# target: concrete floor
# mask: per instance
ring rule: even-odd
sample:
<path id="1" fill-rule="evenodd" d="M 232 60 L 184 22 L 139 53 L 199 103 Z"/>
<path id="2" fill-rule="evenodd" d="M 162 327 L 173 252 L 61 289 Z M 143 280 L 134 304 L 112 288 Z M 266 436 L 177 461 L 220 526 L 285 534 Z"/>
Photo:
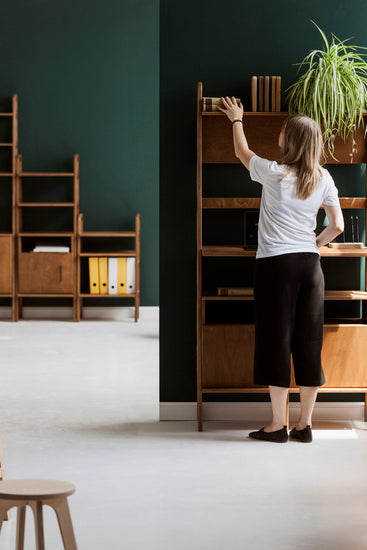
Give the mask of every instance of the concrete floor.
<path id="1" fill-rule="evenodd" d="M 76 324 L 65 321 L 22 321 L 16 324 L 0 322 L 0 411 L 0 425 L 8 478 L 36 477 L 59 479 L 74 482 L 78 490 L 69 500 L 79 550 L 363 550 L 367 548 L 367 425 L 362 422 L 314 423 L 314 443 L 308 445 L 291 441 L 283 445 L 254 441 L 247 437 L 248 432 L 261 426 L 242 422 L 206 422 L 202 433 L 197 432 L 196 422 L 158 422 L 159 326 L 157 308 L 142 308 L 140 322 L 86 320 Z M 63 548 L 53 511 L 45 508 L 46 549 L 57 550 Z M 5 523 L 0 538 L 0 550 L 15 549 L 15 515 Z M 27 514 L 25 550 L 35 549 L 31 510 Z"/>

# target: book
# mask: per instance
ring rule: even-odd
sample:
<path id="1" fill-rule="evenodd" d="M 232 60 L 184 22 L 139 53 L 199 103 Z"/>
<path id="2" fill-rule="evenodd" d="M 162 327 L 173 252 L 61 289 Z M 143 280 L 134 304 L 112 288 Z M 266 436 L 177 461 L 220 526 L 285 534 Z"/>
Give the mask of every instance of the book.
<path id="1" fill-rule="evenodd" d="M 263 112 L 264 110 L 264 76 L 258 76 L 258 112 Z"/>
<path id="2" fill-rule="evenodd" d="M 269 108 L 270 90 L 270 78 L 269 76 L 265 76 L 264 79 L 264 112 L 269 112 Z"/>
<path id="3" fill-rule="evenodd" d="M 252 80 L 251 97 L 252 112 L 257 112 L 257 76 L 252 76 Z"/>
<path id="4" fill-rule="evenodd" d="M 33 250 L 33 252 L 41 253 L 44 252 L 69 253 L 70 251 L 70 247 L 66 246 L 50 245 L 36 245 Z"/>
<path id="5" fill-rule="evenodd" d="M 220 111 L 217 106 L 224 108 L 223 102 L 222 102 L 221 98 L 208 97 L 204 97 L 202 100 L 202 111 L 205 112 L 213 112 L 217 111 L 220 112 Z M 241 99 L 239 98 L 235 98 L 238 105 L 241 101 Z"/>
<path id="6" fill-rule="evenodd" d="M 276 76 L 272 76 L 270 77 L 271 81 L 271 106 L 270 108 L 271 112 L 276 112 L 276 82 L 277 78 Z"/>
<path id="7" fill-rule="evenodd" d="M 276 76 L 276 111 L 279 112 L 281 111 L 281 76 Z"/>
<path id="8" fill-rule="evenodd" d="M 328 246 L 331 248 L 346 249 L 352 249 L 361 248 L 365 247 L 363 242 L 330 242 Z"/>
<path id="9" fill-rule="evenodd" d="M 245 287 L 217 287 L 217 291 L 219 296 L 234 296 L 238 295 L 251 296 L 255 293 L 253 288 Z"/>

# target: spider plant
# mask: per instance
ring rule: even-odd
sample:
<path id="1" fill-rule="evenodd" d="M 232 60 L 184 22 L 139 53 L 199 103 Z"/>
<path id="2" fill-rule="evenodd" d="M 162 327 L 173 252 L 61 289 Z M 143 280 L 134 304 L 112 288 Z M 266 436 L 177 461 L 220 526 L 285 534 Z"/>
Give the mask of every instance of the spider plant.
<path id="1" fill-rule="evenodd" d="M 367 49 L 364 47 L 346 44 L 350 39 L 341 40 L 333 34 L 330 43 L 325 34 L 314 21 L 311 21 L 317 28 L 321 34 L 324 44 L 324 50 L 312 50 L 299 65 L 297 73 L 304 67 L 308 70 L 293 84 L 286 90 L 287 94 L 288 109 L 290 114 L 297 113 L 308 116 L 316 121 L 322 129 L 324 140 L 332 157 L 337 160 L 333 154 L 335 137 L 340 134 L 345 142 L 347 137 L 351 137 L 353 145 L 351 157 L 355 151 L 355 144 L 354 135 L 359 124 L 363 124 L 363 111 L 367 102 L 367 64 L 364 58 L 367 54 L 359 52 Z"/>

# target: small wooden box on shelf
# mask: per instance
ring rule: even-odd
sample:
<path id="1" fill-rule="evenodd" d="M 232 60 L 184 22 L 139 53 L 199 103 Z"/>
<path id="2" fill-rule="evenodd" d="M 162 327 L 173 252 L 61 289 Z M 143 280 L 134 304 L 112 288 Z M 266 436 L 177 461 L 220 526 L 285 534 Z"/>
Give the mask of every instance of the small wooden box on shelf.
<path id="1" fill-rule="evenodd" d="M 83 231 L 83 214 L 80 213 L 78 227 L 78 256 L 79 260 L 78 273 L 78 290 L 79 296 L 78 313 L 77 317 L 78 321 L 82 316 L 83 298 L 127 298 L 134 299 L 135 314 L 135 322 L 137 322 L 139 317 L 140 295 L 140 214 L 135 215 L 135 231 Z M 87 262 L 89 258 L 134 258 L 134 282 L 132 292 L 125 288 L 123 290 L 113 294 L 103 293 L 91 293 L 89 287 L 89 271 Z M 125 248 L 126 239 L 134 239 L 135 243 L 133 248 Z"/>
<path id="2" fill-rule="evenodd" d="M 199 81 L 197 101 L 197 313 L 196 318 L 197 340 L 197 409 L 198 431 L 203 429 L 202 403 L 204 394 L 267 393 L 267 387 L 254 385 L 252 378 L 255 334 L 254 322 L 230 322 L 222 316 L 223 307 L 238 300 L 251 309 L 254 296 L 218 296 L 212 288 L 205 288 L 206 262 L 217 258 L 219 264 L 237 257 L 239 262 L 252 262 L 256 254 L 255 250 L 245 250 L 244 246 L 203 245 L 203 211 L 260 209 L 260 197 L 203 197 L 203 164 L 240 164 L 234 153 L 231 123 L 223 113 L 202 112 L 203 84 Z M 367 415 L 367 310 L 366 273 L 363 285 L 365 290 L 329 290 L 324 293 L 327 302 L 360 301 L 362 312 L 361 319 L 335 319 L 325 324 L 322 358 L 327 383 L 319 389 L 323 392 L 365 392 L 365 415 Z M 260 156 L 273 160 L 279 159 L 278 138 L 281 126 L 288 114 L 283 112 L 256 113 L 248 112 L 244 118 L 247 138 L 251 148 Z M 357 151 L 350 157 L 351 146 L 340 138 L 335 140 L 335 154 L 341 164 L 367 164 L 367 148 L 363 128 L 359 128 L 355 138 Z M 367 247 L 344 249 L 324 247 L 320 249 L 321 256 L 331 258 L 360 258 L 364 260 L 367 255 Z M 342 209 L 363 209 L 365 221 L 367 213 L 367 197 L 344 197 L 340 199 Z M 212 318 L 207 314 L 207 306 L 220 308 Z M 298 392 L 292 372 L 291 391 Z M 336 163 L 329 155 L 325 162 Z"/>

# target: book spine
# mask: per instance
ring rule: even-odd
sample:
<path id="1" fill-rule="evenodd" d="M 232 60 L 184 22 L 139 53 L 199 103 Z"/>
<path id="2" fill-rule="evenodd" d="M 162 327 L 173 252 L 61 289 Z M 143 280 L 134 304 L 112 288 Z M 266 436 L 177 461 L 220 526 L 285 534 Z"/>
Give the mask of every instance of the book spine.
<path id="1" fill-rule="evenodd" d="M 205 112 L 213 112 L 217 111 L 219 112 L 218 106 L 224 108 L 221 98 L 216 98 L 204 97 L 202 100 L 202 111 Z M 241 101 L 240 98 L 235 98 L 238 105 Z"/>
<path id="2" fill-rule="evenodd" d="M 269 96 L 270 88 L 270 78 L 269 76 L 265 76 L 264 79 L 264 110 L 265 112 L 269 112 L 269 102 L 270 94 Z"/>
<path id="3" fill-rule="evenodd" d="M 264 110 L 264 76 L 258 76 L 258 110 L 259 112 L 263 112 Z"/>
<path id="4" fill-rule="evenodd" d="M 276 76 L 271 76 L 271 112 L 276 112 Z"/>
<path id="5" fill-rule="evenodd" d="M 276 111 L 279 112 L 281 111 L 281 76 L 277 76 L 276 79 Z"/>
<path id="6" fill-rule="evenodd" d="M 257 112 L 257 78 L 256 76 L 252 76 L 252 86 L 251 90 L 252 108 L 252 112 Z"/>

